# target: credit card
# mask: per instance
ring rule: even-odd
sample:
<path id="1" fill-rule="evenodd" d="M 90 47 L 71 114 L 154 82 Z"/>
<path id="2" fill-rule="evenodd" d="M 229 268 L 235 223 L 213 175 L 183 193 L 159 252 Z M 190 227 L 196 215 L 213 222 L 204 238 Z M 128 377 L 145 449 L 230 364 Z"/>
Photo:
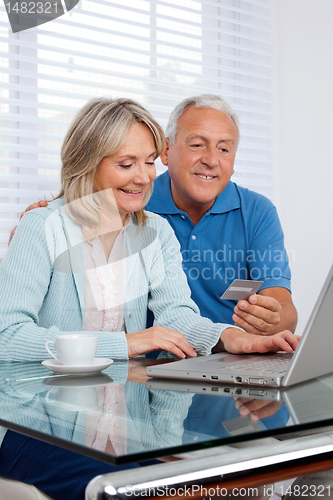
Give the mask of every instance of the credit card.
<path id="1" fill-rule="evenodd" d="M 246 300 L 252 295 L 256 293 L 264 282 L 262 281 L 247 280 L 235 279 L 228 288 L 219 299 L 226 300 L 236 300 L 234 301 L 242 300 Z"/>

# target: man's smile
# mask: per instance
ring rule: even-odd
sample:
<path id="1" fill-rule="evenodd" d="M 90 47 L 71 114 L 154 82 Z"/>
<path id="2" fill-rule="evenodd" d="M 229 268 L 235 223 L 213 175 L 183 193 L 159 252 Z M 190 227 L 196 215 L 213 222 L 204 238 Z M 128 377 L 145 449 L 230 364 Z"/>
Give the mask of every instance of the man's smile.
<path id="1" fill-rule="evenodd" d="M 197 178 L 198 177 L 201 179 L 210 180 L 216 178 L 216 176 L 208 175 L 200 173 L 196 173 L 194 174 Z"/>

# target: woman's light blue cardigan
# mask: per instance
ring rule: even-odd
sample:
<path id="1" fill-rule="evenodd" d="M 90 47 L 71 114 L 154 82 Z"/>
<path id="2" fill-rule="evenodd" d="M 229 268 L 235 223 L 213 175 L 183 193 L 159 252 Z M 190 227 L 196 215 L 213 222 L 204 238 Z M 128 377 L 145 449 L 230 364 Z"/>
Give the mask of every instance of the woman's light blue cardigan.
<path id="1" fill-rule="evenodd" d="M 9 361 L 42 360 L 46 358 L 45 342 L 63 333 L 81 331 L 84 314 L 84 277 L 81 228 L 68 215 L 62 198 L 58 199 L 50 203 L 48 207 L 34 210 L 24 215 L 0 268 L 0 359 Z M 156 324 L 182 332 L 199 354 L 208 354 L 218 341 L 222 331 L 231 325 L 212 323 L 209 319 L 200 317 L 198 308 L 190 297 L 190 291 L 181 264 L 181 257 L 179 244 L 169 224 L 158 215 L 148 212 L 147 226 L 139 227 L 132 218 L 126 232 L 127 249 L 126 264 L 126 287 L 124 311 L 126 330 L 129 334 L 146 328 L 147 307 L 153 311 Z M 97 356 L 118 359 L 128 359 L 126 336 L 124 332 L 99 332 Z"/>

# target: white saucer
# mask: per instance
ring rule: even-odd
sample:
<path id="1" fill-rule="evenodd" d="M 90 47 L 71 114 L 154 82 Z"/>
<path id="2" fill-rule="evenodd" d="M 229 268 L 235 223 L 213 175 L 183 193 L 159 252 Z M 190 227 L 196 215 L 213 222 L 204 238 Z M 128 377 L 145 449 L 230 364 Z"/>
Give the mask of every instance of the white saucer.
<path id="1" fill-rule="evenodd" d="M 56 373 L 67 374 L 80 374 L 80 375 L 92 373 L 97 373 L 105 369 L 113 363 L 113 360 L 108 358 L 95 358 L 91 365 L 79 366 L 63 365 L 58 361 L 54 359 L 49 359 L 42 362 L 42 364 L 48 369 Z"/>

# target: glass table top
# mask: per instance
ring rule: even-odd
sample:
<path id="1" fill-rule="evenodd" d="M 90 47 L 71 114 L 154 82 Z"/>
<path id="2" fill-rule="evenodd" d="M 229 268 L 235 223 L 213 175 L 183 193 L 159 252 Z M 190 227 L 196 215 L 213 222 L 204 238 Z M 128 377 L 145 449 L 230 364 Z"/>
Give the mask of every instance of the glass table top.
<path id="1" fill-rule="evenodd" d="M 221 384 L 173 381 L 146 378 L 146 366 L 159 361 L 142 358 L 128 361 L 116 362 L 101 373 L 83 376 L 54 374 L 39 363 L 0 363 L 0 425 L 112 464 L 121 464 L 181 454 L 190 451 L 210 448 L 263 437 L 280 435 L 315 428 L 319 430 L 325 426 L 333 424 L 333 375 L 326 376 L 283 390 L 267 388 L 251 388 L 247 386 L 229 386 Z M 6 431 L 0 428 L 0 440 Z"/>

